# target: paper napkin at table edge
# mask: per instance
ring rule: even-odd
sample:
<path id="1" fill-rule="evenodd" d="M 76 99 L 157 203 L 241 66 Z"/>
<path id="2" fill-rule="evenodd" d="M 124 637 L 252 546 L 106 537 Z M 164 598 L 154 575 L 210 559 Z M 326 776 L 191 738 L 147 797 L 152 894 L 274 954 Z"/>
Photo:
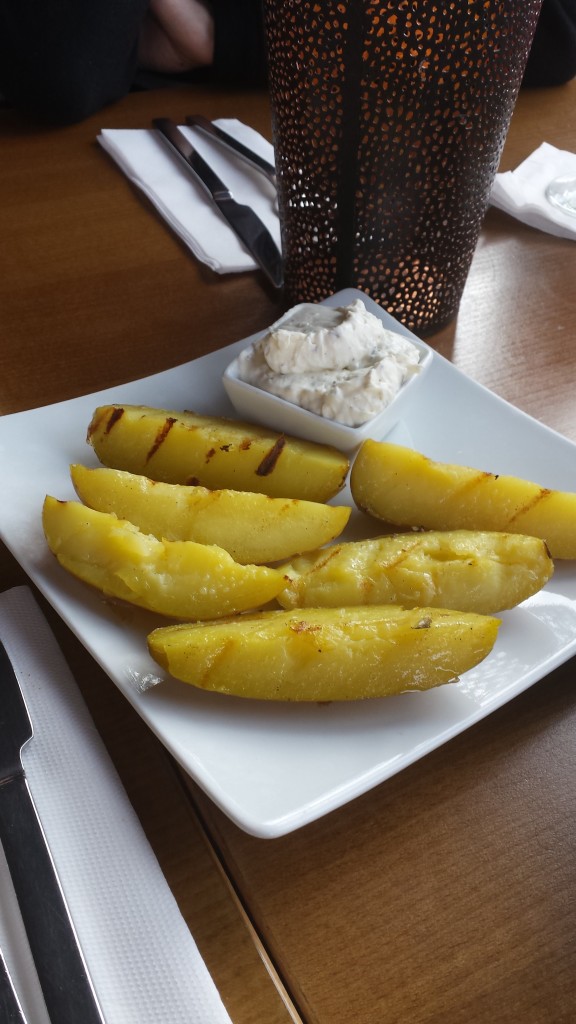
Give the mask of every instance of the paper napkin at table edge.
<path id="1" fill-rule="evenodd" d="M 102 129 L 96 139 L 134 184 L 143 192 L 172 229 L 185 243 L 197 258 L 219 274 L 255 269 L 256 264 L 221 214 L 206 191 L 177 154 L 171 152 L 155 130 L 151 129 Z M 252 208 L 268 229 L 280 249 L 280 225 L 275 205 L 276 189 L 263 175 L 225 147 L 195 128 L 183 125 L 179 127 L 231 191 L 235 200 Z M 235 119 L 220 119 L 213 122 L 270 162 L 274 162 L 273 146 L 252 128 Z"/>
<path id="2" fill-rule="evenodd" d="M 576 239 L 576 217 L 566 214 L 552 205 L 546 197 L 546 189 L 553 179 L 562 176 L 576 176 L 576 154 L 556 148 L 547 143 L 542 143 L 533 153 L 514 170 L 497 174 L 491 193 L 490 203 L 530 226 L 557 236 L 569 239 Z"/>
<path id="3" fill-rule="evenodd" d="M 0 594 L 0 637 L 17 672 L 33 724 L 34 737 L 23 749 L 24 768 L 107 1024 L 232 1024 L 185 922 L 54 637 L 29 588 L 19 587 Z M 10 948 L 11 939 L 21 944 L 24 933 L 3 853 L 0 865 L 2 947 L 29 1021 L 48 1024 L 44 1003 L 23 973 L 28 967 L 29 952 Z"/>

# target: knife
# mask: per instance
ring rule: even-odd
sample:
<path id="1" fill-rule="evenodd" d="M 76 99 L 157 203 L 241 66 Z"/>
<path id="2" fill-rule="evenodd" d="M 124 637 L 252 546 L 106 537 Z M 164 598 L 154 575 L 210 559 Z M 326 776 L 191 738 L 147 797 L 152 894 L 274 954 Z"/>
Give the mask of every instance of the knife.
<path id="1" fill-rule="evenodd" d="M 167 118 L 155 118 L 152 123 L 163 139 L 186 163 L 209 194 L 225 219 L 275 287 L 281 289 L 283 281 L 282 255 L 268 230 L 251 208 L 240 204 L 234 198 L 228 188 L 196 150 L 189 140 L 173 121 Z"/>
<path id="2" fill-rule="evenodd" d="M 221 143 L 265 175 L 272 184 L 276 187 L 276 170 L 273 164 L 250 149 L 207 118 L 199 114 L 194 114 L 186 117 L 186 124 L 193 127 L 216 139 Z"/>
<path id="3" fill-rule="evenodd" d="M 49 1017 L 53 1024 L 104 1024 L 104 1018 L 94 990 L 56 870 L 30 790 L 21 760 L 21 749 L 34 735 L 27 707 L 14 669 L 3 645 L 0 641 L 0 836 Z"/>
<path id="4" fill-rule="evenodd" d="M 27 1024 L 22 1009 L 1 950 L 0 951 L 0 1020 L 5 1024 Z"/>

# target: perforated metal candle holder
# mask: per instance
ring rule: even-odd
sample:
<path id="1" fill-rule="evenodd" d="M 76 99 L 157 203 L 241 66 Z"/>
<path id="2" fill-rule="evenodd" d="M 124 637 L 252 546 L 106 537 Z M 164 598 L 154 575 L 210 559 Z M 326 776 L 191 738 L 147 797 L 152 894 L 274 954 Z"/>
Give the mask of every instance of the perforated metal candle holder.
<path id="1" fill-rule="evenodd" d="M 397 0 L 372 3 L 361 0 L 264 0 L 264 9 L 287 292 L 290 302 L 317 301 L 344 287 L 359 287 L 406 325 L 421 334 L 431 333 L 451 320 L 457 312 L 521 81 L 542 0 Z"/>

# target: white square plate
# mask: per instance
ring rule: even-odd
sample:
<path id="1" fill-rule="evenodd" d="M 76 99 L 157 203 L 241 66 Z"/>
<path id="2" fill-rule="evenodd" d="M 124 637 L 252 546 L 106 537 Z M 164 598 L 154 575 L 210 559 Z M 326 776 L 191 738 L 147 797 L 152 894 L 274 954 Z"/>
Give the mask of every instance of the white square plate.
<path id="1" fill-rule="evenodd" d="M 251 338 L 158 375 L 77 399 L 0 418 L 0 473 L 4 494 L 0 509 L 0 535 L 34 582 L 180 764 L 223 811 L 245 831 L 265 839 L 286 834 L 326 814 L 372 788 L 488 715 L 576 653 L 576 563 L 558 563 L 553 578 L 542 592 L 506 614 L 492 655 L 455 685 L 373 701 L 309 706 L 255 702 L 206 693 L 172 680 L 142 692 L 135 682 L 158 669 L 148 656 L 144 637 L 159 619 L 137 609 L 116 608 L 64 572 L 47 549 L 41 527 L 41 507 L 46 492 L 63 499 L 75 497 L 69 477 L 70 462 L 97 463 L 84 438 L 95 407 L 113 401 L 233 416 L 220 379 L 226 367 Z M 576 491 L 576 445 L 533 420 L 466 377 L 435 353 L 417 401 L 407 407 L 389 439 L 410 445 L 433 458 L 524 477 L 548 487 Z M 379 532 L 376 525 L 353 512 L 350 536 Z M 343 305 L 359 295 L 348 289 L 329 299 L 330 305 Z M 387 327 L 399 328 L 385 312 L 362 296 Z M 352 500 L 346 490 L 336 500 Z"/>

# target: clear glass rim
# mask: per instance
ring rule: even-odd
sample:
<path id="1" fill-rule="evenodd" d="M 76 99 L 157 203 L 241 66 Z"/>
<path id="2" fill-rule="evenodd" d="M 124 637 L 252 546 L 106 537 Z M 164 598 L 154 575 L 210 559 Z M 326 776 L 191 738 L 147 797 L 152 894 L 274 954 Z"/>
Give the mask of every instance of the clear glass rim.
<path id="1" fill-rule="evenodd" d="M 549 203 L 569 215 L 576 216 L 576 176 L 564 175 L 552 180 L 548 185 L 546 191 L 546 197 Z"/>

